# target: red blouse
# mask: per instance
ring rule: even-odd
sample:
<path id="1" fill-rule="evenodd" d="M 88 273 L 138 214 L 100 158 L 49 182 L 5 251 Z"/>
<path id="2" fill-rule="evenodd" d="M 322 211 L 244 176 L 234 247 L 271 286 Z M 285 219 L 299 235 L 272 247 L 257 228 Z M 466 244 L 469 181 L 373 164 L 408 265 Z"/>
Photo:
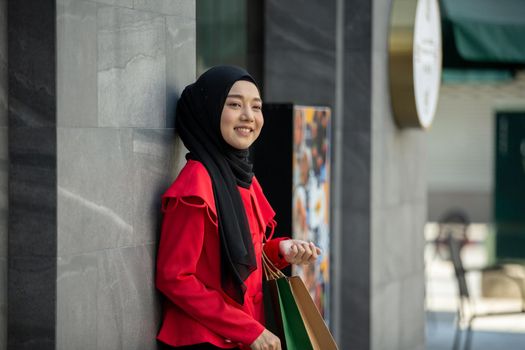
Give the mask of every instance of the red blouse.
<path id="1" fill-rule="evenodd" d="M 246 212 L 254 245 L 257 264 L 257 269 L 246 279 L 245 284 L 247 288 L 243 305 L 238 304 L 221 290 L 221 273 L 220 246 L 214 199 L 211 180 L 205 168 L 200 162 L 189 160 L 175 181 L 162 197 L 162 210 L 164 214 L 157 261 L 156 287 L 167 297 L 163 306 L 163 322 L 157 338 L 161 341 L 172 346 L 182 346 L 207 342 L 223 348 L 239 347 L 249 349 L 249 345 L 264 331 L 264 313 L 263 309 L 261 251 L 263 247 L 263 237 L 267 227 L 275 228 L 274 212 L 266 199 L 255 176 L 249 189 L 238 187 Z M 268 240 L 263 249 L 277 267 L 282 268 L 289 264 L 278 254 L 278 245 L 283 238 Z"/>

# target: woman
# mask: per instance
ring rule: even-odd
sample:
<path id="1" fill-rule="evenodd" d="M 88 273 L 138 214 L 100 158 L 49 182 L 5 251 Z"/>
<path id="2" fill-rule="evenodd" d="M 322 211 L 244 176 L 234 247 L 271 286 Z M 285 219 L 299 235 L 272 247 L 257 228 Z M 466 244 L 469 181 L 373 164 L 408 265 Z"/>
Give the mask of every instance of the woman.
<path id="1" fill-rule="evenodd" d="M 166 296 L 163 308 L 163 322 L 158 338 L 167 348 L 196 349 L 281 349 L 279 339 L 264 327 L 264 315 L 262 301 L 262 274 L 261 257 L 263 249 L 277 267 L 282 268 L 291 263 L 312 263 L 321 251 L 310 242 L 286 239 L 271 239 L 275 225 L 274 213 L 252 171 L 252 165 L 248 158 L 249 148 L 259 135 L 264 122 L 261 109 L 262 103 L 258 89 L 252 77 L 243 69 L 232 66 L 218 66 L 206 71 L 195 83 L 185 87 L 177 106 L 176 129 L 189 152 L 186 165 L 162 198 L 163 222 L 157 262 L 156 287 Z M 264 235 L 268 230 L 269 236 L 264 244 Z"/>

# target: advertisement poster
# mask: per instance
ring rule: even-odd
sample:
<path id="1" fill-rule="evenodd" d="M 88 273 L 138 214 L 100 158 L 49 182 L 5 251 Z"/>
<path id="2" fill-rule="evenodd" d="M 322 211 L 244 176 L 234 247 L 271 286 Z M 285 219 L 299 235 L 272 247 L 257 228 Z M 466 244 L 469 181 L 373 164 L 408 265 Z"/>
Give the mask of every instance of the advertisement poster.
<path id="1" fill-rule="evenodd" d="M 293 137 L 293 187 L 292 224 L 293 238 L 312 241 L 322 250 L 322 254 L 315 264 L 309 265 L 294 265 L 294 274 L 301 276 L 312 297 L 325 320 L 329 319 L 328 313 L 329 309 L 330 265 L 330 197 L 330 128 L 331 116 L 330 109 L 325 107 L 317 107 L 295 106 L 294 110 Z"/>

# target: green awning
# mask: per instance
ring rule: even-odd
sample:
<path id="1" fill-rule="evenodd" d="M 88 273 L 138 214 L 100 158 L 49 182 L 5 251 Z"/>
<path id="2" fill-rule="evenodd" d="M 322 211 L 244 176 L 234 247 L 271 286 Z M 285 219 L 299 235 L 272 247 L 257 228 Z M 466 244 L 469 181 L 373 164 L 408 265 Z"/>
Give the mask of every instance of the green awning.
<path id="1" fill-rule="evenodd" d="M 441 0 L 441 6 L 443 30 L 444 58 L 445 66 L 461 66 L 465 67 L 467 62 L 486 64 L 493 67 L 516 66 L 525 66 L 525 0 Z M 461 57 L 454 57 L 455 53 Z"/>
<path id="2" fill-rule="evenodd" d="M 503 82 L 512 80 L 514 77 L 510 70 L 496 69 L 464 69 L 444 68 L 442 71 L 442 82 L 450 84 L 459 83 L 463 84 L 468 83 L 484 83 Z"/>

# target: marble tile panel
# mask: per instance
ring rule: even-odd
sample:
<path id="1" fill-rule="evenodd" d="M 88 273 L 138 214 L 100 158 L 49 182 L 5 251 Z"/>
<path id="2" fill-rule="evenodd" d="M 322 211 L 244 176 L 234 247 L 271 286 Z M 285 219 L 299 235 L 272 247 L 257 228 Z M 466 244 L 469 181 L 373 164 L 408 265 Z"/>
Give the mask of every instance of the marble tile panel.
<path id="1" fill-rule="evenodd" d="M 380 134 L 381 142 L 380 140 L 381 149 L 380 154 L 382 167 L 383 185 L 383 191 L 382 195 L 384 205 L 389 206 L 394 206 L 401 203 L 401 196 L 403 179 L 401 178 L 402 174 L 401 158 L 402 154 L 402 132 L 398 131 L 390 132 L 384 129 Z"/>
<path id="2" fill-rule="evenodd" d="M 96 253 L 88 253 L 81 255 L 64 256 L 57 259 L 57 311 L 56 348 L 61 349 L 89 350 L 94 349 L 105 349 L 97 344 L 97 309 L 98 277 L 98 262 Z"/>
<path id="3" fill-rule="evenodd" d="M 188 18 L 192 19 L 196 19 L 196 0 L 134 0 L 134 8 L 138 10 L 142 10 L 156 12 L 168 15 Z"/>
<path id="4" fill-rule="evenodd" d="M 129 245 L 133 240 L 133 170 L 132 147 L 132 129 L 100 128 L 58 128 L 57 142 L 58 146 L 58 205 L 58 256 Z"/>
<path id="5" fill-rule="evenodd" d="M 177 175 L 175 167 L 175 135 L 173 129 L 136 129 L 133 133 L 133 176 L 133 214 L 134 244 L 145 243 L 155 243 L 160 230 L 161 215 L 160 204 L 161 197 Z"/>
<path id="6" fill-rule="evenodd" d="M 159 325 L 159 305 L 154 285 L 154 267 L 156 246 L 152 245 L 113 249 L 97 252 L 99 273 L 97 307 L 97 338 L 98 344 L 104 344 L 105 349 L 155 349 L 155 338 Z"/>
<path id="7" fill-rule="evenodd" d="M 334 306 L 340 309 L 342 321 L 340 328 L 341 349 L 352 348 L 364 349 L 369 348 L 370 292 L 370 220 L 368 210 L 348 209 L 342 209 L 342 220 L 341 224 L 342 230 L 340 238 L 340 266 L 334 267 L 340 270 L 339 279 L 335 282 L 340 290 L 340 300 L 334 301 Z"/>
<path id="8" fill-rule="evenodd" d="M 414 199 L 417 201 L 427 202 L 428 184 L 427 174 L 428 164 L 428 143 L 427 145 L 428 136 L 425 131 L 421 131 L 417 136 L 417 145 L 412 145 L 415 149 L 415 157 L 419 165 L 417 169 L 417 179 L 415 195 Z"/>
<path id="9" fill-rule="evenodd" d="M 411 259 L 414 255 L 413 234 L 411 224 L 411 215 L 410 206 L 406 205 L 401 205 L 382 210 L 374 209 L 374 231 L 372 233 L 372 267 L 371 271 L 373 288 L 379 288 L 383 285 L 396 281 L 406 276 L 413 268 L 414 261 Z"/>
<path id="10" fill-rule="evenodd" d="M 89 1 L 98 3 L 103 4 L 115 6 L 119 7 L 132 8 L 133 6 L 133 0 L 89 0 Z"/>
<path id="11" fill-rule="evenodd" d="M 342 231 L 340 240 L 342 252 L 341 263 L 346 273 L 342 277 L 341 285 L 348 286 L 356 286 L 363 289 L 369 288 L 371 242 L 371 238 L 374 238 L 370 235 L 371 221 L 369 211 L 353 209 L 354 210 L 343 210 L 342 215 Z M 347 297 L 353 298 L 351 292 Z"/>
<path id="12" fill-rule="evenodd" d="M 0 0 L 0 126 L 7 126 L 7 114 L 8 106 L 7 101 L 8 91 L 7 58 L 8 54 L 7 49 L 8 45 L 7 36 L 7 0 Z"/>
<path id="13" fill-rule="evenodd" d="M 7 257 L 7 250 L 8 238 L 7 234 L 8 228 L 8 157 L 8 127 L 0 127 L 0 258 Z"/>
<path id="14" fill-rule="evenodd" d="M 166 20 L 167 35 L 166 40 L 166 127 L 173 128 L 175 124 L 175 113 L 177 101 L 185 86 L 195 81 L 196 75 L 196 20 L 174 16 L 167 16 Z"/>
<path id="15" fill-rule="evenodd" d="M 419 201 L 415 201 L 410 204 L 411 208 L 411 220 L 410 222 L 411 242 L 413 246 L 411 254 L 412 263 L 410 273 L 423 273 L 425 268 L 424 263 L 424 251 L 426 242 L 424 235 L 424 227 L 427 221 L 427 200 L 421 200 Z"/>
<path id="16" fill-rule="evenodd" d="M 393 116 L 391 111 L 389 86 L 388 63 L 386 53 L 372 52 L 372 97 L 371 109 L 372 117 L 372 130 L 379 131 L 385 128 L 389 128 L 393 130 L 395 128 Z"/>
<path id="17" fill-rule="evenodd" d="M 414 137 L 421 133 L 421 131 L 407 130 L 402 130 L 399 134 L 400 148 L 399 161 L 400 161 L 399 165 L 400 191 L 400 201 L 403 203 L 410 202 L 415 196 L 417 190 L 416 185 L 418 178 L 418 174 L 420 173 L 418 160 L 416 157 L 416 148 L 420 145 Z"/>
<path id="18" fill-rule="evenodd" d="M 399 320 L 402 313 L 401 305 L 400 305 L 402 289 L 400 281 L 396 281 L 378 288 L 374 288 L 371 294 L 372 298 L 371 325 L 371 349 L 378 350 L 406 350 L 399 346 L 400 338 L 400 327 L 406 325 L 402 325 Z"/>
<path id="19" fill-rule="evenodd" d="M 363 131 L 370 132 L 372 123 L 371 106 L 372 100 L 371 91 L 372 87 L 371 58 L 370 53 L 366 51 L 360 52 L 345 52 L 344 57 L 344 82 L 343 99 L 344 133 L 350 132 Z"/>
<path id="20" fill-rule="evenodd" d="M 372 37 L 373 43 L 372 47 L 374 51 L 386 53 L 388 50 L 388 37 L 390 32 L 389 28 L 390 24 L 390 18 L 391 0 L 386 1 L 378 2 L 372 2 L 372 8 L 373 24 Z"/>
<path id="21" fill-rule="evenodd" d="M 57 6 L 57 126 L 83 126 L 96 127 L 98 122 L 97 111 L 97 4 L 92 2 L 73 0 L 58 0 Z"/>
<path id="22" fill-rule="evenodd" d="M 48 128 L 29 128 L 9 127 L 9 185 L 9 216 L 8 220 L 9 230 L 9 255 L 15 257 L 28 256 L 51 257 L 56 256 L 56 129 L 52 127 Z"/>
<path id="23" fill-rule="evenodd" d="M 8 308 L 7 299 L 8 290 L 7 267 L 7 258 L 0 255 L 0 349 L 7 349 L 7 306 Z"/>
<path id="24" fill-rule="evenodd" d="M 364 51 L 369 52 L 372 44 L 372 8 L 371 1 L 365 0 L 351 0 L 345 1 L 344 8 L 344 17 L 345 21 L 344 30 L 344 47 L 345 51 Z"/>
<path id="25" fill-rule="evenodd" d="M 301 50 L 275 49 L 269 50 L 267 49 L 265 53 L 265 75 L 264 79 L 265 83 L 264 98 L 265 102 L 292 102 L 296 104 L 327 106 L 333 107 L 335 99 L 335 53 L 321 50 L 309 52 Z"/>
<path id="26" fill-rule="evenodd" d="M 8 39 L 8 56 L 9 68 L 8 72 L 9 86 L 9 126 L 54 126 L 56 121 L 56 72 L 55 68 L 56 56 L 56 34 L 55 29 L 56 21 L 55 0 L 42 0 L 33 2 L 23 1 L 15 1 L 9 2 L 8 11 L 9 24 Z M 46 69 L 35 69 L 35 67 L 46 67 Z"/>
<path id="27" fill-rule="evenodd" d="M 8 288 L 8 322 L 9 326 L 8 349 L 34 350 L 33 349 L 51 350 L 55 349 L 56 301 L 56 257 L 41 257 L 37 256 L 25 257 L 9 256 L 8 269 L 9 283 Z"/>
<path id="28" fill-rule="evenodd" d="M 265 2 L 265 42 L 266 50 L 284 49 L 289 50 L 297 50 L 306 52 L 317 51 L 335 51 L 335 37 L 336 1 L 328 1 L 318 0 L 305 2 L 297 0 L 288 1 L 270 0 Z"/>
<path id="29" fill-rule="evenodd" d="M 166 28 L 165 17 L 159 14 L 128 9 L 109 7 L 99 7 L 97 16 L 98 30 L 98 108 L 99 126 L 108 126 L 158 128 L 166 126 Z"/>
<path id="30" fill-rule="evenodd" d="M 171 172 L 176 176 L 178 175 L 184 166 L 187 162 L 186 158 L 185 158 L 187 153 L 189 152 L 178 135 L 176 135 L 174 143 L 175 143 L 174 148 L 174 152 L 173 169 L 175 169 Z"/>
<path id="31" fill-rule="evenodd" d="M 371 193 L 370 181 L 371 171 L 371 142 L 370 135 L 366 132 L 347 132 L 343 135 L 342 184 L 342 189 L 347 196 L 344 195 L 342 204 L 343 208 L 350 210 L 357 208 L 367 210 L 370 208 Z"/>
<path id="32" fill-rule="evenodd" d="M 402 190 L 400 199 L 404 202 L 410 202 L 418 200 L 422 200 L 426 198 L 427 186 L 426 161 L 426 134 L 424 130 L 411 129 L 402 131 L 401 138 L 401 159 L 400 168 L 402 184 L 401 185 Z"/>
<path id="33" fill-rule="evenodd" d="M 400 306 L 400 312 L 397 321 L 400 326 L 399 335 L 399 349 L 424 349 L 425 341 L 425 319 L 424 296 L 424 271 L 420 272 L 401 281 Z"/>
<path id="34" fill-rule="evenodd" d="M 417 239 L 413 230 L 414 227 L 413 222 L 418 219 L 414 210 L 414 206 L 409 203 L 402 203 L 396 210 L 396 214 L 389 214 L 391 215 L 389 220 L 398 220 L 399 224 L 399 231 L 395 233 L 398 237 L 397 245 L 401 251 L 401 259 L 397 269 L 398 269 L 396 279 L 398 280 L 406 278 L 406 276 L 412 274 L 417 265 L 422 262 L 423 255 L 423 247 L 418 246 L 416 245 Z"/>
<path id="35" fill-rule="evenodd" d="M 384 176 L 383 171 L 384 167 L 382 153 L 383 141 L 381 132 L 373 131 L 371 137 L 373 141 L 371 147 L 371 180 L 371 210 L 382 209 L 384 206 L 384 200 L 383 196 L 384 190 L 384 184 L 383 180 Z"/>

